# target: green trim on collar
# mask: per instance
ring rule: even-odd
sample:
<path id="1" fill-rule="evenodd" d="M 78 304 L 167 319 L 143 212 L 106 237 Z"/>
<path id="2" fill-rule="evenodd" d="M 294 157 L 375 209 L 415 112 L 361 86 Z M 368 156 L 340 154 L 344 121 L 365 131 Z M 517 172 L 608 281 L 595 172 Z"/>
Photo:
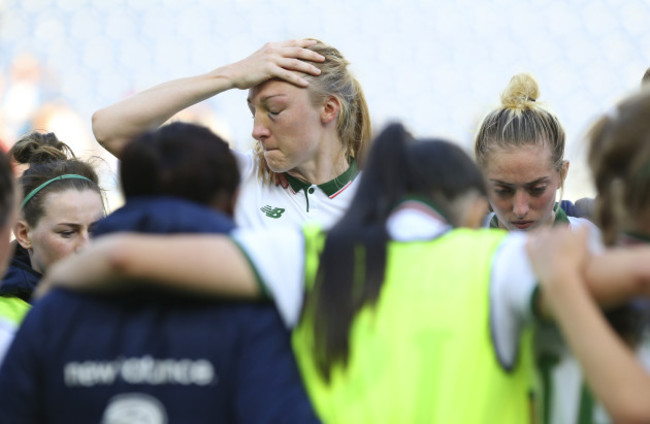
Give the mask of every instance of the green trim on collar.
<path id="1" fill-rule="evenodd" d="M 330 181 L 319 185 L 319 187 L 327 196 L 331 196 L 340 190 L 356 177 L 358 175 L 359 171 L 358 171 L 356 159 L 352 159 L 349 167 L 344 173 Z"/>
<path id="2" fill-rule="evenodd" d="M 489 223 L 489 228 L 500 228 L 498 224 L 498 219 L 496 215 L 496 213 L 492 218 Z"/>
<path id="3" fill-rule="evenodd" d="M 301 190 L 305 190 L 311 186 L 311 183 L 304 181 L 292 176 L 287 173 L 285 173 L 285 175 L 292 189 L 295 193 L 297 193 Z"/>
<path id="4" fill-rule="evenodd" d="M 327 196 L 331 196 L 337 192 L 355 178 L 359 174 L 356 159 L 351 159 L 349 168 L 342 174 L 332 180 L 319 185 L 318 186 Z M 312 184 L 308 182 L 304 181 L 285 173 L 288 181 L 293 191 L 297 193 L 301 190 L 305 190 L 309 188 Z"/>
<path id="5" fill-rule="evenodd" d="M 555 218 L 553 225 L 560 225 L 569 224 L 570 222 L 566 213 L 560 206 L 559 208 L 559 203 L 555 203 L 554 209 L 556 209 Z M 492 218 L 489 223 L 489 228 L 500 228 L 498 224 L 498 220 L 496 214 Z"/>
<path id="6" fill-rule="evenodd" d="M 561 225 L 569 224 L 570 222 L 566 213 L 556 202 L 555 208 L 557 208 L 555 216 L 554 225 L 553 223 L 554 226 Z"/>
<path id="7" fill-rule="evenodd" d="M 438 206 L 430 199 L 424 196 L 418 195 L 407 195 L 402 199 L 397 203 L 396 203 L 392 210 L 396 210 L 398 208 L 403 204 L 410 201 L 415 201 L 423 204 L 432 209 L 437 214 L 444 219 L 446 223 L 448 223 L 448 219 Z"/>

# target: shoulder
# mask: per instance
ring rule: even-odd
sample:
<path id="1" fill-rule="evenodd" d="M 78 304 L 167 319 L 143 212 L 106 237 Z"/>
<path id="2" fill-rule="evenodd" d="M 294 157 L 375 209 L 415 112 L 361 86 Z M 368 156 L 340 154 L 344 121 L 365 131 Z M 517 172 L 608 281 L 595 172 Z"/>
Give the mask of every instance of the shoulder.
<path id="1" fill-rule="evenodd" d="M 62 316 L 70 312 L 70 306 L 78 302 L 83 295 L 81 293 L 73 292 L 63 289 L 56 288 L 54 289 L 42 298 L 36 301 L 30 311 L 30 316 L 35 315 L 33 316 L 44 314 L 56 313 L 60 310 Z"/>
<path id="2" fill-rule="evenodd" d="M 573 230 L 580 228 L 587 228 L 589 233 L 588 239 L 590 250 L 593 252 L 601 252 L 604 248 L 602 244 L 602 235 L 600 230 L 594 223 L 589 220 L 585 218 L 574 217 L 568 216 L 570 228 Z"/>
<path id="3" fill-rule="evenodd" d="M 599 231 L 597 226 L 592 222 L 589 220 L 585 218 L 572 216 L 568 216 L 569 223 L 572 229 L 573 228 L 578 228 L 582 226 L 584 226 L 588 227 L 590 231 Z"/>
<path id="4" fill-rule="evenodd" d="M 255 302 L 240 304 L 236 305 L 232 310 L 233 316 L 238 317 L 240 324 L 246 328 L 249 333 L 253 334 L 260 333 L 267 334 L 271 332 L 274 334 L 279 334 L 288 335 L 287 330 L 277 309 L 273 303 L 266 301 Z"/>
<path id="5" fill-rule="evenodd" d="M 259 168 L 259 160 L 252 149 L 246 152 L 242 152 L 234 150 L 230 150 L 235 158 L 236 158 L 241 176 L 241 179 L 244 180 L 252 175 L 256 177 L 258 166 Z"/>
<path id="6" fill-rule="evenodd" d="M 508 232 L 501 240 L 496 251 L 493 259 L 492 276 L 492 280 L 502 280 L 506 286 L 510 286 L 519 284 L 522 285 L 524 281 L 529 288 L 536 286 L 536 278 L 529 260 L 525 247 L 528 237 L 527 233 L 523 232 Z"/>
<path id="7" fill-rule="evenodd" d="M 297 323 L 302 305 L 302 296 L 304 288 L 304 266 L 305 256 L 304 245 L 305 239 L 301 230 L 291 227 L 278 226 L 273 227 L 250 229 L 239 228 L 232 232 L 232 239 L 239 247 L 253 268 L 262 292 L 266 294 L 276 305 L 286 325 L 292 327 Z"/>
<path id="8" fill-rule="evenodd" d="M 10 263 L 0 285 L 0 294 L 7 296 L 14 296 L 19 297 L 26 301 L 30 300 L 32 292 L 36 287 L 42 276 L 42 275 L 32 269 L 28 253 L 20 245 L 15 244 L 15 252 L 11 259 Z"/>

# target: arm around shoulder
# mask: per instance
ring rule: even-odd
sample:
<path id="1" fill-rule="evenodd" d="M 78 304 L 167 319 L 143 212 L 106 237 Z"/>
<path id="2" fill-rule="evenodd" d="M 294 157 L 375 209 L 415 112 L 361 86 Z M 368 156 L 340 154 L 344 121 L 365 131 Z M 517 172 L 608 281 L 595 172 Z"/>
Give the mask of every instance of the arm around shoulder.
<path id="1" fill-rule="evenodd" d="M 628 249 L 606 252 L 597 257 L 589 257 L 587 246 L 587 232 L 583 230 L 556 229 L 532 237 L 527 246 L 529 256 L 542 287 L 540 298 L 541 303 L 557 322 L 572 351 L 579 360 L 590 387 L 603 404 L 615 422 L 632 423 L 650 423 L 650 376 L 643 368 L 634 353 L 613 330 L 604 317 L 597 302 L 605 305 L 648 292 L 647 285 L 650 267 L 641 264 L 644 256 L 646 263 L 650 250 L 640 249 L 632 252 Z"/>
<path id="2" fill-rule="evenodd" d="M 173 289 L 220 297 L 256 298 L 261 296 L 255 274 L 244 256 L 232 240 L 225 235 L 185 235 L 171 236 L 128 234 L 124 233 L 99 238 L 77 255 L 72 255 L 56 264 L 45 277 L 45 286 L 57 285 L 79 290 L 88 290 L 99 291 L 119 288 L 124 282 L 137 280 Z"/>
<path id="3" fill-rule="evenodd" d="M 620 248 L 613 248 L 591 258 L 585 270 L 585 280 L 591 294 L 599 305 L 605 308 L 618 306 L 634 297 L 650 297 L 650 247 L 645 245 Z"/>
<path id="4" fill-rule="evenodd" d="M 565 277 L 549 295 L 553 297 L 554 317 L 559 323 L 565 338 L 576 356 L 580 361 L 586 378 L 595 395 L 601 400 L 614 422 L 621 423 L 650 423 L 650 376 L 640 363 L 633 350 L 618 336 L 607 322 L 599 307 L 591 296 L 584 282 L 579 281 L 582 277 L 576 275 L 572 278 Z"/>

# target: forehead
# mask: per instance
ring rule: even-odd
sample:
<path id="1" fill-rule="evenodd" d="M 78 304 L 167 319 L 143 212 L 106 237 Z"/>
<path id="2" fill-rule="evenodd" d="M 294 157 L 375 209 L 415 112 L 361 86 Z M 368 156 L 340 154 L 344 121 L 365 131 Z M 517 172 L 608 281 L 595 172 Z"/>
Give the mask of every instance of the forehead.
<path id="1" fill-rule="evenodd" d="M 546 143 L 529 145 L 520 146 L 496 147 L 491 151 L 488 157 L 486 169 L 486 176 L 490 179 L 497 179 L 502 181 L 523 183 L 533 181 L 540 178 L 553 175 L 555 171 L 551 158 L 551 149 Z"/>
<path id="2" fill-rule="evenodd" d="M 281 97 L 290 97 L 298 95 L 303 92 L 306 93 L 307 89 L 301 88 L 284 81 L 273 79 L 275 80 L 269 80 L 250 89 L 248 94 L 247 101 L 250 103 L 254 103 L 262 101 L 270 97 L 280 96 Z"/>
<path id="3" fill-rule="evenodd" d="M 103 206 L 102 199 L 99 193 L 89 189 L 79 190 L 72 188 L 65 190 L 47 193 L 43 201 L 44 216 L 41 220 L 45 219 L 57 221 L 65 221 L 74 222 L 78 221 L 83 222 L 88 221 L 92 222 L 103 215 Z"/>

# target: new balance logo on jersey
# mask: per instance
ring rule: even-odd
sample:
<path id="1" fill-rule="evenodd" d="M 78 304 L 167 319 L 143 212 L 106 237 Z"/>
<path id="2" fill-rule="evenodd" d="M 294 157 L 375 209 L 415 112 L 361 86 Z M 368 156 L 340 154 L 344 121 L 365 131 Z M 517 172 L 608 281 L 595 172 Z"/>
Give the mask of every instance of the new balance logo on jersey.
<path id="1" fill-rule="evenodd" d="M 268 217 L 277 219 L 281 217 L 285 210 L 284 208 L 274 208 L 268 205 L 267 205 L 259 209 Z"/>

